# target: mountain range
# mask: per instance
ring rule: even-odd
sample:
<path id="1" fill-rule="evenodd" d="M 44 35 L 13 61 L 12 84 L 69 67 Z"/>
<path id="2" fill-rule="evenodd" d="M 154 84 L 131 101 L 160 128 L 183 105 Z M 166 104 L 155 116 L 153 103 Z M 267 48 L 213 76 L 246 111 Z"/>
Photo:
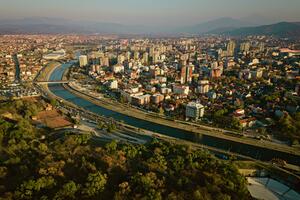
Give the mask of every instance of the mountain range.
<path id="1" fill-rule="evenodd" d="M 210 33 L 221 34 L 235 36 L 259 35 L 271 35 L 281 37 L 300 37 L 300 23 L 298 22 L 280 22 L 273 24 L 260 26 L 250 27 L 239 27 L 241 28 L 222 30 L 218 29 L 208 32 Z"/>
<path id="2" fill-rule="evenodd" d="M 284 22 L 268 25 L 264 25 L 254 22 L 248 22 L 244 20 L 241 20 L 225 17 L 201 23 L 195 25 L 174 27 L 160 26 L 132 25 L 127 25 L 115 23 L 109 23 L 93 21 L 78 21 L 55 18 L 29 18 L 9 20 L 0 20 L 0 34 L 65 34 L 69 33 L 88 34 L 98 33 L 101 34 L 151 34 L 155 35 L 158 34 L 179 35 L 186 34 L 190 35 L 209 34 L 240 35 L 244 35 L 253 34 L 258 35 L 262 34 L 267 35 L 273 35 L 282 37 L 289 36 L 287 37 L 300 36 L 300 23 L 292 22 Z"/>

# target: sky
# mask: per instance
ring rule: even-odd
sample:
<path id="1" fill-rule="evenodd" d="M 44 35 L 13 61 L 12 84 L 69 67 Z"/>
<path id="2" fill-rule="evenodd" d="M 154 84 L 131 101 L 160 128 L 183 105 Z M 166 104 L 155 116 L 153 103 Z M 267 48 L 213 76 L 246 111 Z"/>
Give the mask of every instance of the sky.
<path id="1" fill-rule="evenodd" d="M 251 21 L 259 19 L 271 22 L 286 21 L 300 21 L 300 0 L 0 0 L 0 19 L 32 18 L 39 17 L 61 18 L 79 20 L 90 20 L 94 21 L 119 23 L 129 25 L 189 25 L 198 23 L 223 17 L 229 17 Z"/>

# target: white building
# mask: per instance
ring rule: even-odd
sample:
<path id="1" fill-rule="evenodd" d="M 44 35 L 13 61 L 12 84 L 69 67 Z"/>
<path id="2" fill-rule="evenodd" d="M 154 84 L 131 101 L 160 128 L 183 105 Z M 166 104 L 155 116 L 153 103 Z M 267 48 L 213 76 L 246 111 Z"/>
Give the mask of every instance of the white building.
<path id="1" fill-rule="evenodd" d="M 49 60 L 56 60 L 64 58 L 66 54 L 65 51 L 66 50 L 58 50 L 60 51 L 55 51 L 46 55 L 43 56 L 44 59 Z M 21 54 L 18 54 L 18 58 L 19 56 Z"/>
<path id="2" fill-rule="evenodd" d="M 209 90 L 210 84 L 209 86 L 209 81 L 207 80 L 201 80 L 199 83 L 198 89 L 197 87 L 199 93 L 202 94 L 206 94 Z"/>
<path id="3" fill-rule="evenodd" d="M 251 63 L 248 64 L 250 65 L 253 66 L 251 65 L 256 65 L 260 63 L 259 59 L 255 58 L 254 58 Z"/>
<path id="4" fill-rule="evenodd" d="M 123 73 L 124 71 L 124 66 L 122 65 L 116 65 L 112 67 L 112 71 L 115 73 Z"/>
<path id="5" fill-rule="evenodd" d="M 189 120 L 189 118 L 197 120 L 200 118 L 202 118 L 204 115 L 204 106 L 202 104 L 194 102 L 190 102 L 186 107 L 186 118 L 188 118 Z"/>
<path id="6" fill-rule="evenodd" d="M 121 64 L 122 65 L 125 60 L 125 56 L 123 55 L 118 55 L 117 60 L 118 60 L 118 64 Z"/>
<path id="7" fill-rule="evenodd" d="M 109 88 L 112 89 L 118 89 L 118 81 L 116 80 L 112 80 L 114 81 L 109 82 Z"/>
<path id="8" fill-rule="evenodd" d="M 189 93 L 189 86 L 179 85 L 174 85 L 173 88 L 173 93 L 175 94 L 188 95 Z"/>
<path id="9" fill-rule="evenodd" d="M 79 57 L 79 63 L 80 67 L 82 67 L 87 66 L 88 62 L 88 57 L 86 55 L 82 55 L 80 56 Z"/>
<path id="10" fill-rule="evenodd" d="M 168 94 L 172 92 L 172 89 L 170 88 L 162 87 L 160 90 L 162 94 Z"/>

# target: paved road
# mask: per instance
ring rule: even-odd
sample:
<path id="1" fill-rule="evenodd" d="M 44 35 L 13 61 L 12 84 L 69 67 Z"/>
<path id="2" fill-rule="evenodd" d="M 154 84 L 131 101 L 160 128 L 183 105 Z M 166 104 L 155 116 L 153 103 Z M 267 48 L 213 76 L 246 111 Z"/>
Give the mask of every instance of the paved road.
<path id="1" fill-rule="evenodd" d="M 149 121 L 155 123 L 189 131 L 192 133 L 197 133 L 210 136 L 232 141 L 238 142 L 242 144 L 246 144 L 270 149 L 288 153 L 300 156 L 300 151 L 292 147 L 267 141 L 256 140 L 249 138 L 242 138 L 228 135 L 223 133 L 217 129 L 210 127 L 209 128 L 205 127 L 197 127 L 168 120 L 159 118 L 139 110 L 129 107 L 110 101 L 103 99 L 97 99 L 87 94 L 70 87 L 68 85 L 64 85 L 65 89 L 69 90 L 72 93 L 95 104 L 113 111 L 129 116 L 133 116 L 136 118 Z"/>

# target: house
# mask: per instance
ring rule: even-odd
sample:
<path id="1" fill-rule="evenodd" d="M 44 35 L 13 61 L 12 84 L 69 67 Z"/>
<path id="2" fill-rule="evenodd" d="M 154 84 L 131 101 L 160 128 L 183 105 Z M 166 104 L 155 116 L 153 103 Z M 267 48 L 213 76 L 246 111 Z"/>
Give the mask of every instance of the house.
<path id="1" fill-rule="evenodd" d="M 241 118 L 245 117 L 245 110 L 243 109 L 238 109 L 233 113 L 233 117 L 237 118 L 238 119 L 243 119 Z"/>
<path id="2" fill-rule="evenodd" d="M 239 120 L 239 122 L 242 128 L 253 127 L 256 121 L 256 118 L 252 117 L 250 118 L 248 118 Z"/>

